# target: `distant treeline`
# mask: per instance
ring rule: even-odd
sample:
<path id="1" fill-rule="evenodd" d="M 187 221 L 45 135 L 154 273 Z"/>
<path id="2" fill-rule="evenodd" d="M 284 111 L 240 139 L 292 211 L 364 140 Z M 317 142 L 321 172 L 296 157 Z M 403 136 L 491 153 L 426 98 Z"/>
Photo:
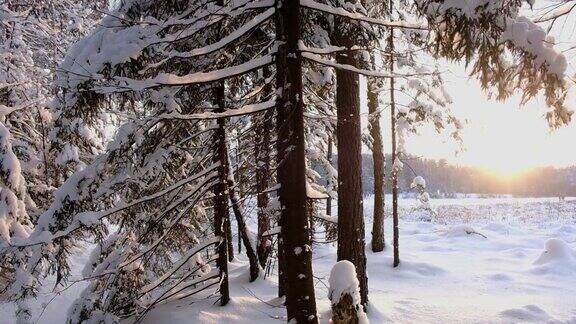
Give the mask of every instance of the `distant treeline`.
<path id="1" fill-rule="evenodd" d="M 416 174 L 425 178 L 429 193 L 433 196 L 451 197 L 458 193 L 473 193 L 490 195 L 509 194 L 516 196 L 542 197 L 549 196 L 576 196 L 576 166 L 564 168 L 544 167 L 532 169 L 509 178 L 504 178 L 488 171 L 473 167 L 449 164 L 446 160 L 433 160 L 409 156 L 403 160 L 405 166 L 399 177 L 399 186 L 402 192 L 410 191 L 410 185 Z M 365 194 L 371 194 L 373 189 L 373 169 L 372 158 L 370 154 L 363 154 L 363 190 Z M 391 162 L 390 155 L 386 155 L 386 176 L 390 174 Z M 386 192 L 390 193 L 390 184 L 388 180 Z"/>

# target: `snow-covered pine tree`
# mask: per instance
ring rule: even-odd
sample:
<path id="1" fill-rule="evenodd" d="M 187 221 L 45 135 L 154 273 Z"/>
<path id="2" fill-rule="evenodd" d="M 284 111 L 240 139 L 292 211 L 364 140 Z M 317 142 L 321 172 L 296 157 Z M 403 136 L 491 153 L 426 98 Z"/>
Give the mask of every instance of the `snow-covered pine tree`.
<path id="1" fill-rule="evenodd" d="M 22 0 L 18 1 L 8 0 L 0 4 L 0 98 L 1 155 L 0 160 L 2 179 L 0 183 L 0 220 L 3 235 L 0 249 L 26 238 L 41 212 L 49 205 L 53 191 L 51 174 L 54 169 L 52 160 L 47 157 L 47 139 L 51 121 L 50 101 L 55 92 L 53 82 L 57 63 L 61 61 L 66 47 L 76 38 L 84 33 L 100 15 L 98 9 L 104 7 L 104 1 L 80 1 L 54 0 L 42 2 Z M 26 305 L 25 299 L 35 295 L 34 280 L 26 276 L 25 261 L 28 255 L 19 249 L 0 254 L 3 292 L 9 299 L 17 300 L 19 321 L 26 322 L 30 317 L 30 311 Z"/>
<path id="2" fill-rule="evenodd" d="M 63 160 L 63 171 L 74 171 L 57 193 L 53 204 L 40 218 L 31 237 L 15 246 L 30 253 L 28 272 L 34 277 L 55 273 L 59 284 L 69 278 L 69 252 L 80 240 L 95 238 L 98 246 L 83 274 L 89 285 L 70 311 L 69 320 L 74 323 L 89 320 L 111 320 L 128 317 L 139 318 L 158 303 L 192 294 L 219 285 L 223 294 L 225 269 L 210 270 L 210 264 L 226 256 L 215 253 L 201 254 L 207 247 L 226 245 L 225 235 L 212 236 L 212 212 L 204 212 L 210 206 L 208 194 L 217 181 L 221 163 L 213 163 L 212 132 L 219 127 L 212 120 L 244 115 L 273 108 L 276 104 L 274 98 L 261 103 L 242 97 L 236 101 L 226 100 L 225 112 L 217 112 L 212 90 L 220 81 L 238 79 L 259 80 L 255 71 L 273 62 L 271 54 L 247 57 L 237 56 L 220 62 L 219 57 L 233 45 L 242 44 L 249 32 L 269 22 L 275 11 L 271 3 L 264 1 L 246 1 L 219 6 L 211 2 L 134 0 L 120 3 L 115 12 L 105 18 L 93 32 L 74 46 L 61 68 L 59 79 L 65 94 L 58 118 L 60 122 L 52 137 L 63 146 L 53 145 L 54 151 L 72 158 Z M 122 124 L 110 142 L 100 148 L 99 143 L 105 140 L 104 133 L 91 133 L 107 114 L 115 116 Z M 268 53 L 274 42 L 270 41 L 263 44 L 247 44 L 256 51 Z M 213 34 L 217 26 L 225 22 L 225 34 L 214 41 Z"/>

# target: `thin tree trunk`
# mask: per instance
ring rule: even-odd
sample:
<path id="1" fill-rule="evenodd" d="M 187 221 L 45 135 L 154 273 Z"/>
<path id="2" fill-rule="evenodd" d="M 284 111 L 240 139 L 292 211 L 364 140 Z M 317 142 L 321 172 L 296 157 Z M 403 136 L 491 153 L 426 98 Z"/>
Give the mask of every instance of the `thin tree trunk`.
<path id="1" fill-rule="evenodd" d="M 306 183 L 304 129 L 304 108 L 302 98 L 302 61 L 298 46 L 300 38 L 300 6 L 299 1 L 289 0 L 282 0 L 276 23 L 279 48 L 276 59 L 277 73 L 277 87 L 279 91 L 277 107 L 278 155 L 279 159 L 278 163 L 277 178 L 280 185 L 279 196 L 281 207 L 281 215 L 280 219 L 282 248 L 284 254 L 286 283 L 286 303 L 288 322 L 307 323 L 318 323 L 312 268 L 312 262 L 311 243 L 308 231 L 308 218 L 306 204 Z"/>
<path id="2" fill-rule="evenodd" d="M 332 165 L 333 145 L 332 141 L 332 137 L 329 137 L 328 143 L 327 154 L 327 160 L 330 165 Z M 327 198 L 326 205 L 326 214 L 329 216 L 333 215 L 332 214 L 332 199 L 330 196 Z"/>
<path id="3" fill-rule="evenodd" d="M 214 138 L 216 145 L 216 153 L 214 156 L 214 163 L 221 163 L 218 172 L 218 181 L 214 186 L 214 225 L 215 235 L 222 239 L 217 248 L 218 255 L 217 264 L 221 274 L 220 293 L 221 294 L 220 303 L 223 306 L 227 304 L 229 300 L 228 273 L 228 239 L 227 230 L 230 226 L 226 192 L 226 187 L 228 172 L 228 159 L 226 149 L 225 122 L 225 118 L 218 118 L 217 123 L 218 127 L 215 131 Z M 225 94 L 224 81 L 219 81 L 215 90 L 215 94 L 217 105 L 216 112 L 224 112 Z"/>
<path id="4" fill-rule="evenodd" d="M 398 202 L 398 181 L 397 158 L 396 121 L 395 96 L 394 82 L 395 83 L 394 78 L 390 78 L 390 96 L 391 118 L 392 161 L 392 190 L 393 236 L 393 252 L 394 256 L 393 264 L 395 268 L 400 264 L 399 251 Z M 389 49 L 391 53 L 394 51 L 394 31 L 391 27 L 388 41 Z M 394 56 L 391 54 L 389 66 L 390 74 L 394 74 Z M 392 0 L 390 0 L 390 11 L 392 14 Z"/>
<path id="5" fill-rule="evenodd" d="M 233 240 L 232 232 L 231 223 L 229 220 L 226 224 L 226 229 L 225 227 L 227 239 L 227 247 L 228 251 L 227 252 L 229 262 L 232 262 L 234 259 Z"/>
<path id="6" fill-rule="evenodd" d="M 325 221 L 325 230 L 326 234 L 325 235 L 326 241 L 330 242 L 337 239 L 337 225 L 331 222 Z M 328 141 L 327 156 L 327 160 L 330 165 L 332 165 L 333 147 L 333 140 L 331 135 Z M 332 216 L 332 198 L 328 196 L 326 203 L 326 216 Z M 326 180 L 328 185 L 328 181 L 332 180 Z"/>
<path id="7" fill-rule="evenodd" d="M 372 149 L 374 180 L 374 208 L 372 234 L 372 240 L 371 244 L 373 252 L 379 252 L 383 250 L 385 246 L 384 233 L 384 209 L 385 205 L 384 192 L 385 163 L 383 151 L 383 147 L 380 124 L 380 117 L 378 101 L 378 94 L 376 91 L 376 85 L 374 80 L 368 80 L 368 107 L 370 116 L 369 121 L 369 128 L 370 134 L 373 140 Z"/>
<path id="8" fill-rule="evenodd" d="M 249 260 L 250 278 L 251 282 L 258 278 L 260 269 L 257 255 L 255 249 L 254 245 L 251 240 L 244 216 L 243 216 L 238 196 L 236 192 L 236 186 L 232 172 L 230 169 L 228 180 L 228 192 L 234 214 L 237 222 L 238 230 L 239 234 L 246 249 L 246 254 Z"/>
<path id="9" fill-rule="evenodd" d="M 241 254 L 242 252 L 242 238 L 241 238 L 242 236 L 240 232 L 240 230 L 238 227 L 238 233 L 237 246 L 238 254 Z"/>
<path id="10" fill-rule="evenodd" d="M 359 74 L 338 68 L 336 72 L 337 145 L 338 155 L 338 243 L 337 256 L 338 260 L 348 260 L 355 265 L 359 282 L 362 305 L 366 306 L 368 301 L 368 292 L 366 268 L 365 243 L 365 231 L 363 215 L 362 178 L 361 165 L 361 136 L 360 113 Z M 350 36 L 349 23 L 339 18 L 335 20 L 335 45 L 350 48 L 355 45 Z M 340 53 L 336 55 L 336 63 L 349 65 L 358 66 L 355 56 L 349 53 Z"/>

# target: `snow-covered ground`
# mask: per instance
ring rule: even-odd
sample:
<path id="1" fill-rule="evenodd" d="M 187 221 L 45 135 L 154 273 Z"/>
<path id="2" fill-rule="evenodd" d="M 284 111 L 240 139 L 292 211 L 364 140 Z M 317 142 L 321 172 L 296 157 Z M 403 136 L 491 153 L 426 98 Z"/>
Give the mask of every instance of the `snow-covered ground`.
<path id="1" fill-rule="evenodd" d="M 368 270 L 370 293 L 368 316 L 373 323 L 391 322 L 400 323 L 576 323 L 576 200 L 560 202 L 556 199 L 455 199 L 431 200 L 438 214 L 431 223 L 418 220 L 420 214 L 413 211 L 415 200 L 401 200 L 401 265 L 397 268 L 392 267 L 390 239 L 391 221 L 386 219 L 387 249 L 381 253 L 368 252 Z M 226 307 L 215 306 L 216 296 L 203 296 L 157 307 L 146 316 L 144 323 L 279 323 L 285 320 L 285 312 L 276 296 L 275 276 L 252 283 L 248 282 L 247 266 L 242 255 L 230 265 L 232 302 Z M 327 297 L 328 274 L 336 261 L 336 247 L 331 245 L 315 245 L 314 250 L 314 268 L 319 312 L 323 322 L 328 323 L 330 306 Z M 39 323 L 62 323 L 66 316 L 65 309 L 81 289 L 79 285 L 68 290 L 49 304 Z M 367 243 L 370 237 L 372 200 L 368 198 L 364 202 L 367 219 Z M 4 319 L 12 317 L 12 308 L 7 305 L 0 305 L 0 313 Z M 37 309 L 50 299 L 50 293 L 41 296 Z M 85 259 L 84 253 L 78 253 L 78 263 Z"/>

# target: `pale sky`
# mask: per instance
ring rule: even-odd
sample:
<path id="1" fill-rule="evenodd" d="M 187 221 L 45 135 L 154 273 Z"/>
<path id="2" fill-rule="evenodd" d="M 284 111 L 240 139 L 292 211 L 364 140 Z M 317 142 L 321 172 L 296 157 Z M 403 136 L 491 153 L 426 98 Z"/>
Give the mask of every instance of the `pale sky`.
<path id="1" fill-rule="evenodd" d="M 431 129 L 425 129 L 420 136 L 412 136 L 407 140 L 406 152 L 428 158 L 438 159 L 443 158 L 452 163 L 481 167 L 504 174 L 509 174 L 538 166 L 560 166 L 576 165 L 576 151 L 574 143 L 576 139 L 576 114 L 571 124 L 560 129 L 550 130 L 543 115 L 546 107 L 542 97 L 536 98 L 524 106 L 520 106 L 520 96 L 516 95 L 505 102 L 490 100 L 482 90 L 478 81 L 470 78 L 464 66 L 459 64 L 441 64 L 442 69 L 446 68 L 450 71 L 444 74 L 445 87 L 453 100 L 452 110 L 457 117 L 468 120 L 462 132 L 464 150 L 457 154 L 458 145 L 445 136 L 439 136 Z M 559 48 L 566 49 L 576 45 L 576 11 L 568 21 L 559 20 L 552 33 L 556 38 Z M 385 150 L 389 152 L 390 119 L 385 109 L 382 121 L 386 146 Z M 576 70 L 576 48 L 565 52 L 569 62 L 569 75 L 574 77 Z M 568 103 L 569 108 L 576 108 L 575 84 L 572 82 Z"/>

